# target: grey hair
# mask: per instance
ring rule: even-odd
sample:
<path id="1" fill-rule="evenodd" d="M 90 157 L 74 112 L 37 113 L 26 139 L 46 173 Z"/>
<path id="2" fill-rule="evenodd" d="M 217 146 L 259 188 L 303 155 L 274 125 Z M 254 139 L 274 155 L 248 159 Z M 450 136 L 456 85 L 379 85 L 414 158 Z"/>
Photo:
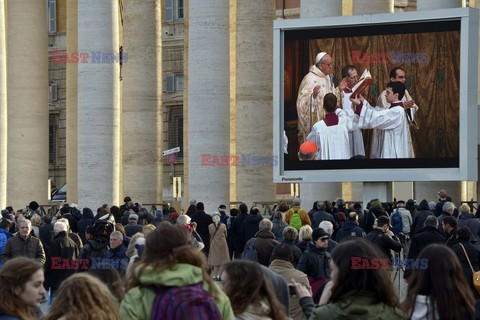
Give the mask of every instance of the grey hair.
<path id="1" fill-rule="evenodd" d="M 293 204 L 293 206 L 300 206 L 301 204 L 301 199 L 299 198 L 294 198 L 292 202 Z"/>
<path id="2" fill-rule="evenodd" d="M 25 218 L 22 219 L 18 221 L 18 223 L 19 227 L 21 223 L 26 222 L 28 225 L 30 230 L 31 228 L 32 230 L 32 226 L 31 221 Z"/>
<path id="3" fill-rule="evenodd" d="M 259 222 L 259 230 L 272 230 L 273 224 L 269 219 L 264 219 Z"/>
<path id="4" fill-rule="evenodd" d="M 330 221 L 324 220 L 319 224 L 319 228 L 323 229 L 325 231 L 331 235 L 333 232 L 333 225 Z"/>
<path id="5" fill-rule="evenodd" d="M 310 225 L 305 225 L 301 227 L 299 233 L 299 240 L 302 241 L 308 241 L 312 240 L 312 233 L 313 231 Z"/>
<path id="6" fill-rule="evenodd" d="M 319 210 L 324 211 L 325 209 L 326 208 L 325 203 L 324 201 L 317 201 L 317 210 Z"/>
<path id="7" fill-rule="evenodd" d="M 445 202 L 442 208 L 443 211 L 448 212 L 449 212 L 451 209 L 452 213 L 455 208 L 455 205 L 451 202 Z"/>
<path id="8" fill-rule="evenodd" d="M 70 228 L 68 219 L 64 218 L 59 218 L 61 219 L 57 219 L 57 222 L 61 222 L 67 225 L 68 228 Z"/>
<path id="9" fill-rule="evenodd" d="M 179 224 L 189 224 L 191 222 L 191 218 L 187 215 L 183 214 L 181 215 L 177 218 L 177 219 L 176 223 Z"/>
<path id="10" fill-rule="evenodd" d="M 118 239 L 122 239 L 123 241 L 123 234 L 119 231 L 113 231 L 110 236 L 111 237 L 117 238 Z"/>
<path id="11" fill-rule="evenodd" d="M 438 226 L 438 219 L 433 215 L 429 215 L 426 219 L 424 224 L 425 228 L 427 226 L 429 226 L 437 228 Z"/>
<path id="12" fill-rule="evenodd" d="M 68 231 L 68 227 L 65 223 L 61 221 L 57 221 L 54 225 L 54 233 L 57 234 L 61 232 L 66 232 Z"/>
<path id="13" fill-rule="evenodd" d="M 436 203 L 434 201 L 430 201 L 428 205 L 429 205 L 429 209 L 432 211 L 436 209 Z"/>

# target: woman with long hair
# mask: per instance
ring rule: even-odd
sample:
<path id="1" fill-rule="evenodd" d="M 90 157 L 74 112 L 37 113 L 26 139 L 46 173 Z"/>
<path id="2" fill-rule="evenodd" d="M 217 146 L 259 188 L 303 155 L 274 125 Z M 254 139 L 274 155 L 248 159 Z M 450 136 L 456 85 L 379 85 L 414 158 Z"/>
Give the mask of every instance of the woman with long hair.
<path id="1" fill-rule="evenodd" d="M 405 311 L 410 319 L 441 319 L 445 320 L 464 319 L 473 319 L 474 313 L 474 305 L 475 301 L 471 290 L 466 282 L 463 270 L 455 254 L 451 249 L 444 245 L 436 244 L 432 244 L 423 249 L 420 253 L 418 259 L 428 262 L 428 268 L 423 268 L 415 269 L 410 277 L 406 299 L 402 304 L 402 307 Z M 467 281 L 472 281 L 471 277 Z"/>
<path id="2" fill-rule="evenodd" d="M 162 301 L 164 297 L 169 298 L 169 290 L 187 287 L 194 288 L 196 292 L 201 291 L 214 299 L 216 306 L 215 312 L 224 319 L 235 319 L 227 296 L 212 280 L 207 272 L 206 267 L 205 255 L 193 247 L 190 232 L 183 226 L 164 222 L 146 238 L 145 250 L 139 262 L 133 265 L 133 269 L 130 277 L 127 282 L 126 294 L 121 304 L 120 311 L 122 319 L 152 319 L 154 301 Z M 205 315 L 190 314 L 186 307 L 184 311 L 187 318 L 194 320 L 201 316 L 203 320 Z M 178 299 L 174 303 L 179 304 Z"/>
<path id="3" fill-rule="evenodd" d="M 80 319 L 85 320 L 119 320 L 119 304 L 106 285 L 97 278 L 92 275 L 85 273 L 78 273 L 63 281 L 59 288 L 57 297 L 53 299 L 51 307 L 46 319 L 47 320 L 67 319 L 72 320 Z"/>
<path id="4" fill-rule="evenodd" d="M 222 285 L 225 292 L 230 299 L 233 311 L 237 320 L 257 319 L 268 320 L 287 320 L 285 308 L 280 303 L 276 297 L 274 290 L 270 282 L 265 276 L 259 264 L 255 262 L 242 260 L 235 260 L 225 264 L 224 263 L 222 277 Z"/>
<path id="5" fill-rule="evenodd" d="M 383 268 L 379 258 L 384 257 L 378 248 L 369 241 L 360 238 L 349 240 L 339 244 L 331 253 L 332 265 L 331 281 L 326 285 L 320 300 L 320 306 L 314 309 L 312 299 L 301 299 L 302 307 L 307 318 L 314 319 L 406 319 L 399 306 L 399 301 L 392 282 L 389 269 Z M 295 284 L 297 295 L 301 298 L 308 297 L 309 293 L 302 285 Z"/>
<path id="6" fill-rule="evenodd" d="M 30 320 L 40 318 L 41 314 L 39 307 L 44 297 L 46 292 L 43 285 L 44 280 L 43 265 L 36 261 L 23 257 L 19 257 L 7 261 L 0 270 L 0 319 L 7 319 L 12 320 L 16 319 L 23 320 Z"/>
<path id="7" fill-rule="evenodd" d="M 221 271 L 221 267 L 223 263 L 230 261 L 227 240 L 227 230 L 225 224 L 220 223 L 221 217 L 219 213 L 215 212 L 212 217 L 213 223 L 208 226 L 210 237 L 210 249 L 207 261 L 207 265 L 212 269 L 212 275 L 213 279 L 218 280 L 220 279 Z"/>

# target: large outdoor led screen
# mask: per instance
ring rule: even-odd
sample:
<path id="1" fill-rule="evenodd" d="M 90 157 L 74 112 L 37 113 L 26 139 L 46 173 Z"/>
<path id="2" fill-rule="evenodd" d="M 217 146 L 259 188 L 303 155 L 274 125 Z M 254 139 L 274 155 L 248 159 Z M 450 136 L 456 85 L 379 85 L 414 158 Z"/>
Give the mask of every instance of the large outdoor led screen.
<path id="1" fill-rule="evenodd" d="M 274 94 L 275 98 L 275 154 L 283 155 L 274 177 L 275 182 L 298 181 L 403 181 L 476 179 L 477 131 L 477 93 L 478 11 L 474 9 L 457 9 L 418 13 L 385 14 L 275 22 Z M 367 71 L 372 81 L 360 94 L 351 100 L 356 84 Z"/>

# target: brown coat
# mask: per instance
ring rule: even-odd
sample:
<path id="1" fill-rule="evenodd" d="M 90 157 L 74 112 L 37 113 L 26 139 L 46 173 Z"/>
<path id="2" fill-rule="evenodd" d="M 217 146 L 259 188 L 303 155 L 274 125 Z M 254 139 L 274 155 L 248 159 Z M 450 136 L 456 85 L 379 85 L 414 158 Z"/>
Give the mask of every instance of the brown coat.
<path id="1" fill-rule="evenodd" d="M 300 271 L 295 269 L 291 263 L 285 260 L 275 259 L 271 263 L 269 268 L 273 271 L 281 276 L 288 284 L 292 284 L 292 279 L 304 286 L 311 292 L 311 288 L 306 274 Z M 306 319 L 306 318 L 299 303 L 299 298 L 296 296 L 290 296 L 289 310 L 289 314 L 292 319 L 298 320 L 302 320 Z"/>
<path id="2" fill-rule="evenodd" d="M 208 266 L 217 267 L 230 260 L 229 256 L 229 252 L 226 237 L 227 239 L 227 230 L 225 224 L 220 224 L 217 228 L 214 223 L 213 223 L 208 226 L 210 237 L 210 249 L 207 261 Z"/>
<path id="3" fill-rule="evenodd" d="M 264 266 L 268 267 L 272 253 L 274 247 L 280 244 L 275 238 L 274 234 L 269 230 L 259 230 L 256 235 L 254 242 L 254 246 L 257 251 L 258 255 L 258 262 Z"/>

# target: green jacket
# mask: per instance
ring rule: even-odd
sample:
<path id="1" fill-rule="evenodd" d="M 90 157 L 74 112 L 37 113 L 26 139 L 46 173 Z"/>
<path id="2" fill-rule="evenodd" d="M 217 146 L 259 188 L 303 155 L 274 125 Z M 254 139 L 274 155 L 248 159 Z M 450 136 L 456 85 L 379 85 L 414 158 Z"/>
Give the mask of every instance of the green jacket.
<path id="1" fill-rule="evenodd" d="M 126 294 L 121 303 L 120 309 L 121 319 L 129 320 L 138 319 L 151 319 L 151 314 L 153 302 L 156 294 L 150 289 L 145 286 L 152 285 L 177 286 L 192 285 L 203 281 L 203 277 L 201 268 L 188 264 L 177 264 L 173 269 L 155 270 L 151 267 L 147 267 L 140 276 L 139 280 L 143 286 L 131 288 Z M 218 307 L 223 319 L 231 320 L 235 319 L 230 303 L 229 299 L 219 287 L 214 283 L 212 290 L 208 290 L 208 284 L 204 282 L 204 289 L 211 293 L 217 302 Z"/>
<path id="2" fill-rule="evenodd" d="M 384 303 L 378 302 L 377 298 L 370 292 L 364 291 L 355 291 L 347 294 L 338 302 L 325 305 L 315 308 L 309 320 L 316 319 L 357 319 L 380 320 L 395 320 L 406 319 L 405 315 L 398 309 L 385 305 Z"/>

